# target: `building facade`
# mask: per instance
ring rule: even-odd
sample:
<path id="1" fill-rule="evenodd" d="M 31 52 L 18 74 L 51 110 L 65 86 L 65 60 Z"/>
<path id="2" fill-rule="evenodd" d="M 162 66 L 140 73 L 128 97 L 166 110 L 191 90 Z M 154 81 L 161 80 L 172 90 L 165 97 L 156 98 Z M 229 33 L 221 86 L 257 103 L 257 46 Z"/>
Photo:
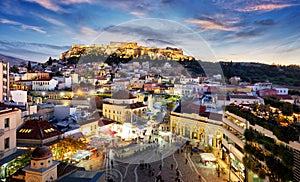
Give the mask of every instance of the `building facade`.
<path id="1" fill-rule="evenodd" d="M 9 63 L 5 63 L 1 61 L 0 62 L 0 102 L 6 101 L 9 100 Z"/>
<path id="2" fill-rule="evenodd" d="M 118 122 L 123 123 L 127 121 L 132 123 L 138 117 L 142 115 L 142 112 L 147 110 L 147 106 L 142 103 L 137 101 L 137 98 L 127 91 L 121 90 L 112 95 L 112 98 L 107 101 L 103 103 L 103 116 Z"/>
<path id="3" fill-rule="evenodd" d="M 12 154 L 17 150 L 16 145 L 16 130 L 18 126 L 21 122 L 21 111 L 17 109 L 13 109 L 9 108 L 11 109 L 4 109 L 0 110 L 0 160 Z"/>

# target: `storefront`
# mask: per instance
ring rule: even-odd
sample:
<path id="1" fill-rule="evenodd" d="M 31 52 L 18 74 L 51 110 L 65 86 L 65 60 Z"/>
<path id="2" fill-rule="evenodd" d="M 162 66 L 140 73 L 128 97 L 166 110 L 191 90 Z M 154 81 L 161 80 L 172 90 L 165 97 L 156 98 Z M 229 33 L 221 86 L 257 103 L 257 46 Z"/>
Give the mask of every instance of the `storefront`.
<path id="1" fill-rule="evenodd" d="M 245 168 L 241 160 L 240 162 L 232 153 L 229 154 L 230 158 L 231 168 L 233 170 L 237 177 L 239 177 L 243 182 L 245 178 Z"/>
<path id="2" fill-rule="evenodd" d="M 246 180 L 245 179 L 245 168 L 243 164 L 242 159 L 240 160 L 232 153 L 223 145 L 221 145 L 221 151 L 222 149 L 221 155 L 221 159 L 225 161 L 230 167 L 231 165 L 231 172 L 232 172 L 242 181 Z"/>

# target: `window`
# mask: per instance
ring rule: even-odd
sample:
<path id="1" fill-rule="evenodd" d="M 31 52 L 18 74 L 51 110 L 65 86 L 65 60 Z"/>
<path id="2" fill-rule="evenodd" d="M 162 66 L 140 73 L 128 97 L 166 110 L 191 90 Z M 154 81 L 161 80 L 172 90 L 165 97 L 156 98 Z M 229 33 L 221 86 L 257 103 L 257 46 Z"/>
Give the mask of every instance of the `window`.
<path id="1" fill-rule="evenodd" d="M 10 119 L 9 118 L 5 118 L 5 123 L 4 121 L 5 125 L 5 128 L 9 128 L 10 126 Z"/>
<path id="2" fill-rule="evenodd" d="M 7 149 L 9 148 L 9 144 L 10 140 L 9 138 L 5 138 L 4 145 L 6 150 Z"/>

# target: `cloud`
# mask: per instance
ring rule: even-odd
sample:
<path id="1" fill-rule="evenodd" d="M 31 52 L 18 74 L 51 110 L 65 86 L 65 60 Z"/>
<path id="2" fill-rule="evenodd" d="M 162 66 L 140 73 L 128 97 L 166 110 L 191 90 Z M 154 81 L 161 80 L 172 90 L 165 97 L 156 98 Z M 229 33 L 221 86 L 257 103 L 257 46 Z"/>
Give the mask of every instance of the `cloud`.
<path id="1" fill-rule="evenodd" d="M 59 26 L 63 27 L 66 25 L 61 22 L 55 19 L 48 17 L 40 15 L 37 16 L 48 22 L 49 23 Z"/>
<path id="2" fill-rule="evenodd" d="M 53 0 L 28 0 L 26 1 L 36 3 L 45 8 L 53 11 L 63 11 L 63 9 L 52 1 Z"/>
<path id="3" fill-rule="evenodd" d="M 91 1 L 93 0 L 66 0 L 62 1 L 46 0 L 28 0 L 26 1 L 36 3 L 45 8 L 52 11 L 59 12 L 65 12 L 67 11 L 60 6 L 62 4 L 70 5 L 68 4 L 89 3 L 93 2 Z"/>
<path id="4" fill-rule="evenodd" d="M 262 20 L 253 22 L 258 25 L 266 26 L 270 26 L 275 24 L 275 22 L 271 19 L 266 19 Z"/>
<path id="5" fill-rule="evenodd" d="M 85 36 L 89 36 L 96 37 L 99 33 L 93 29 L 92 29 L 88 27 L 81 27 L 80 32 Z"/>
<path id="6" fill-rule="evenodd" d="M 187 21 L 186 19 L 186 22 L 191 24 L 200 25 L 203 29 L 207 30 L 209 29 L 222 30 L 227 31 L 231 31 L 235 30 L 235 28 L 226 26 L 220 23 L 215 22 L 210 20 L 192 19 L 188 19 Z"/>
<path id="7" fill-rule="evenodd" d="M 47 32 L 45 31 L 39 27 L 38 26 L 34 26 L 28 25 L 18 22 L 6 19 L 0 19 L 0 23 L 14 25 L 18 26 L 23 29 L 27 29 L 36 31 L 37 32 L 45 34 Z"/>
<path id="8" fill-rule="evenodd" d="M 133 15 L 134 15 L 141 18 L 145 16 L 145 13 L 138 11 L 133 11 L 129 13 Z"/>
<path id="9" fill-rule="evenodd" d="M 239 8 L 236 10 L 243 12 L 260 11 L 264 11 L 264 12 L 276 10 L 285 8 L 295 6 L 299 6 L 300 4 L 260 4 L 258 5 L 254 5 L 248 6 L 244 8 Z"/>

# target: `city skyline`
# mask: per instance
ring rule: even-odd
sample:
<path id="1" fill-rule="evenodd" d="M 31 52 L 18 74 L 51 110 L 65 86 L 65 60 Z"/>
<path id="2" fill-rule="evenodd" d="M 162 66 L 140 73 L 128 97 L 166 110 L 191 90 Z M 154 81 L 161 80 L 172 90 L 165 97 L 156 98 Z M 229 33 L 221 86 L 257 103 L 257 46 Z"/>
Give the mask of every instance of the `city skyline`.
<path id="1" fill-rule="evenodd" d="M 181 46 L 194 55 L 195 54 L 191 47 L 204 46 L 216 57 L 211 59 L 204 57 L 202 61 L 244 61 L 259 62 L 269 64 L 273 63 L 286 65 L 293 64 L 299 64 L 298 57 L 300 52 L 299 33 L 300 24 L 298 20 L 300 16 L 300 4 L 295 1 L 243 1 L 237 0 L 228 2 L 224 0 L 200 1 L 145 1 L 111 1 L 103 0 L 99 1 L 87 0 L 69 0 L 62 2 L 50 0 L 28 0 L 24 1 L 0 1 L 0 28 L 1 32 L 0 53 L 6 55 L 39 62 L 45 62 L 49 56 L 56 58 L 63 52 L 69 49 L 72 44 L 87 44 L 104 42 L 112 36 L 102 37 L 104 31 L 111 30 L 119 35 L 136 33 L 123 40 L 129 41 L 136 37 L 148 44 L 160 47 L 170 43 L 176 47 Z M 203 42 L 199 43 L 183 33 L 187 30 L 198 35 Z M 162 21 L 164 26 L 159 26 Z M 133 24 L 138 21 L 138 25 Z"/>

